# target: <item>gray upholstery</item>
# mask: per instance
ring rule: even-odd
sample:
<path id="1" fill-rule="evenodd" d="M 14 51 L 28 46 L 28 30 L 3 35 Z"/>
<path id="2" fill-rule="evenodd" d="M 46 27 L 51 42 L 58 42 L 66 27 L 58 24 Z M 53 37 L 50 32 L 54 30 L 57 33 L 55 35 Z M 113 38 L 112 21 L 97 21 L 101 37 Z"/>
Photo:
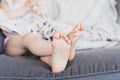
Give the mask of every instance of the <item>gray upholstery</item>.
<path id="1" fill-rule="evenodd" d="M 4 51 L 3 47 L 4 39 L 4 34 L 3 36 L 2 32 L 0 28 L 0 54 L 3 53 L 3 49 Z"/>
<path id="2" fill-rule="evenodd" d="M 63 80 L 119 80 L 120 78 L 120 49 L 116 47 L 117 48 L 107 49 L 97 49 L 93 50 L 77 51 L 78 55 L 77 53 L 75 60 L 71 62 L 69 62 L 67 67 L 65 71 L 61 73 L 55 74 L 51 72 L 50 67 L 46 64 L 42 63 L 40 60 L 35 57 L 31 56 L 32 57 L 10 57 L 5 55 L 1 55 L 0 58 L 0 80 L 2 79 L 5 80 L 5 79 L 10 80 L 15 80 L 20 79 L 25 80 L 29 79 L 27 80 L 58 80 L 56 79 Z"/>
<path id="3" fill-rule="evenodd" d="M 118 13 L 118 22 L 120 25 L 120 0 L 116 0 L 117 2 L 117 6 L 116 6 Z"/>
<path id="4" fill-rule="evenodd" d="M 4 54 L 0 55 L 0 80 L 120 80 L 120 46 L 116 47 L 107 49 L 98 49 L 84 50 L 82 51 L 76 50 L 77 54 L 74 60 L 74 61 L 68 63 L 68 64 L 64 72 L 58 73 L 59 74 L 52 73 L 50 67 L 46 64 L 40 61 L 39 58 L 38 58 L 34 56 L 29 56 L 15 57 L 11 57 Z M 120 5 L 117 6 L 118 12 L 119 16 L 120 14 Z M 116 3 L 120 4 L 120 0 L 116 0 L 119 1 Z M 118 22 L 120 22 L 120 18 L 118 18 Z M 1 32 L 0 34 L 0 39 L 2 39 L 3 37 L 1 38 Z"/>

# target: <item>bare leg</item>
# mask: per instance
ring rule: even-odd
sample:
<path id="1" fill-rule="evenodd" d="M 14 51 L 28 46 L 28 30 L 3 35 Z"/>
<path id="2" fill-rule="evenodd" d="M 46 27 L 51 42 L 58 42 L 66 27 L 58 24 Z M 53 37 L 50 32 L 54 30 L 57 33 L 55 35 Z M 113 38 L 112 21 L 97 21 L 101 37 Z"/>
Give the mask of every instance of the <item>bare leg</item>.
<path id="1" fill-rule="evenodd" d="M 53 53 L 52 44 L 52 43 L 46 40 L 41 39 L 35 35 L 31 33 L 25 35 L 24 36 L 18 35 L 15 36 L 10 38 L 6 44 L 6 48 L 5 46 L 6 50 L 6 53 L 11 56 L 18 56 L 24 54 L 27 50 L 31 51 L 34 55 L 41 56 L 48 56 L 52 54 Z"/>
<path id="2" fill-rule="evenodd" d="M 70 52 L 69 61 L 72 61 L 74 59 L 75 55 L 75 46 L 77 42 L 80 37 L 81 31 L 83 31 L 83 26 L 80 24 L 76 26 L 68 35 L 68 36 L 72 43 L 71 50 Z"/>
<path id="3" fill-rule="evenodd" d="M 40 61 L 41 59 L 42 61 L 50 66 L 51 66 L 51 62 L 52 56 L 53 55 L 49 56 L 40 57 Z"/>
<path id="4" fill-rule="evenodd" d="M 18 35 L 15 36 L 10 38 L 7 42 L 5 46 L 5 50 L 8 55 L 12 56 L 16 56 L 24 54 L 27 50 L 24 46 L 22 42 L 22 36 Z"/>

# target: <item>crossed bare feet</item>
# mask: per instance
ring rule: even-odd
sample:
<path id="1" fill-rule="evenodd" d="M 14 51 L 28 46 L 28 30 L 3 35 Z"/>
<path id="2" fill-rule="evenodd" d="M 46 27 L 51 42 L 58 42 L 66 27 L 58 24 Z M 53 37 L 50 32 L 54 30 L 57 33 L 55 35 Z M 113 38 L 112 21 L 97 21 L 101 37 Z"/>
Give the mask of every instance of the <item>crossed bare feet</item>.
<path id="1" fill-rule="evenodd" d="M 52 72 L 58 73 L 59 72 L 63 71 L 65 68 L 67 64 L 68 60 L 70 61 L 74 59 L 75 53 L 75 49 L 74 49 L 77 42 L 80 36 L 82 29 L 83 31 L 83 26 L 81 25 L 77 25 L 68 35 L 60 34 L 56 32 L 53 36 L 53 40 L 52 44 L 53 48 L 53 52 L 52 56 L 41 57 L 41 60 L 51 66 L 52 70 Z"/>

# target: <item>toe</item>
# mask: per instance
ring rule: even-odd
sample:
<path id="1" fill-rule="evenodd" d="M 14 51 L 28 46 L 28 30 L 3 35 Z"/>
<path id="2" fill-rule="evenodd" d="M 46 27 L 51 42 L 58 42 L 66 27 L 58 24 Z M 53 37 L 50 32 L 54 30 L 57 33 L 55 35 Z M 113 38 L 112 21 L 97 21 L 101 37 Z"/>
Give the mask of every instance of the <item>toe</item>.
<path id="1" fill-rule="evenodd" d="M 57 32 L 55 32 L 53 36 L 53 39 L 59 39 L 60 38 L 60 34 Z"/>
<path id="2" fill-rule="evenodd" d="M 70 39 L 67 37 L 64 38 L 66 41 Z"/>
<path id="3" fill-rule="evenodd" d="M 68 44 L 70 45 L 71 43 L 71 41 L 65 33 L 63 36 L 63 38 L 67 43 Z"/>
<path id="4" fill-rule="evenodd" d="M 79 30 L 82 31 L 84 30 L 84 27 L 81 23 Z"/>
<path id="5" fill-rule="evenodd" d="M 68 40 L 68 39 L 67 35 L 64 35 L 64 39 Z"/>
<path id="6" fill-rule="evenodd" d="M 66 36 L 65 35 L 64 39 L 67 43 L 68 44 L 70 45 L 71 44 L 71 40 Z"/>
<path id="7" fill-rule="evenodd" d="M 78 31 L 80 29 L 80 25 L 82 24 L 78 24 L 78 26 L 77 24 L 73 30 L 73 32 Z"/>
<path id="8" fill-rule="evenodd" d="M 63 39 L 67 41 L 69 38 L 67 37 L 68 36 L 64 34 Z"/>
<path id="9" fill-rule="evenodd" d="M 61 34 L 60 37 L 63 38 L 64 36 L 64 34 Z"/>
<path id="10" fill-rule="evenodd" d="M 71 40 L 67 40 L 67 42 L 70 46 L 71 44 Z"/>
<path id="11" fill-rule="evenodd" d="M 66 38 L 68 36 L 64 34 L 63 37 Z"/>

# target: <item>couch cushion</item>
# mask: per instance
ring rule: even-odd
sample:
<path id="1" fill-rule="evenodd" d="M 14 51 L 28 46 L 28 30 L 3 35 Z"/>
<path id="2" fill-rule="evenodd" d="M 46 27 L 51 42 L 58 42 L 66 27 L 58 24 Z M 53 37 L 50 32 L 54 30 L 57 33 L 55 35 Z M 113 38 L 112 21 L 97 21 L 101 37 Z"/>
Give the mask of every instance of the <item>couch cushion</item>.
<path id="1" fill-rule="evenodd" d="M 0 53 L 3 53 L 4 47 L 3 49 L 4 39 L 4 34 L 3 36 L 1 29 L 0 32 Z"/>
<path id="2" fill-rule="evenodd" d="M 118 13 L 118 22 L 120 25 L 120 0 L 116 0 L 117 2 L 117 6 L 116 6 Z"/>
<path id="3" fill-rule="evenodd" d="M 4 55 L 0 55 L 0 80 L 36 80 L 119 80 L 120 78 L 120 47 L 116 48 L 106 49 L 99 49 L 89 50 L 81 51 L 77 50 L 77 54 L 74 61 L 68 63 L 67 67 L 64 72 L 58 73 L 56 74 L 51 72 L 51 71 L 50 67 L 46 64 L 42 62 L 38 59 L 37 58 L 32 56 L 33 57 L 11 57 Z M 110 76 L 113 75 L 115 75 L 114 76 Z M 116 75 L 113 74 L 118 74 Z M 93 78 L 88 78 L 91 77 Z M 99 79 L 98 77 L 99 75 Z"/>

